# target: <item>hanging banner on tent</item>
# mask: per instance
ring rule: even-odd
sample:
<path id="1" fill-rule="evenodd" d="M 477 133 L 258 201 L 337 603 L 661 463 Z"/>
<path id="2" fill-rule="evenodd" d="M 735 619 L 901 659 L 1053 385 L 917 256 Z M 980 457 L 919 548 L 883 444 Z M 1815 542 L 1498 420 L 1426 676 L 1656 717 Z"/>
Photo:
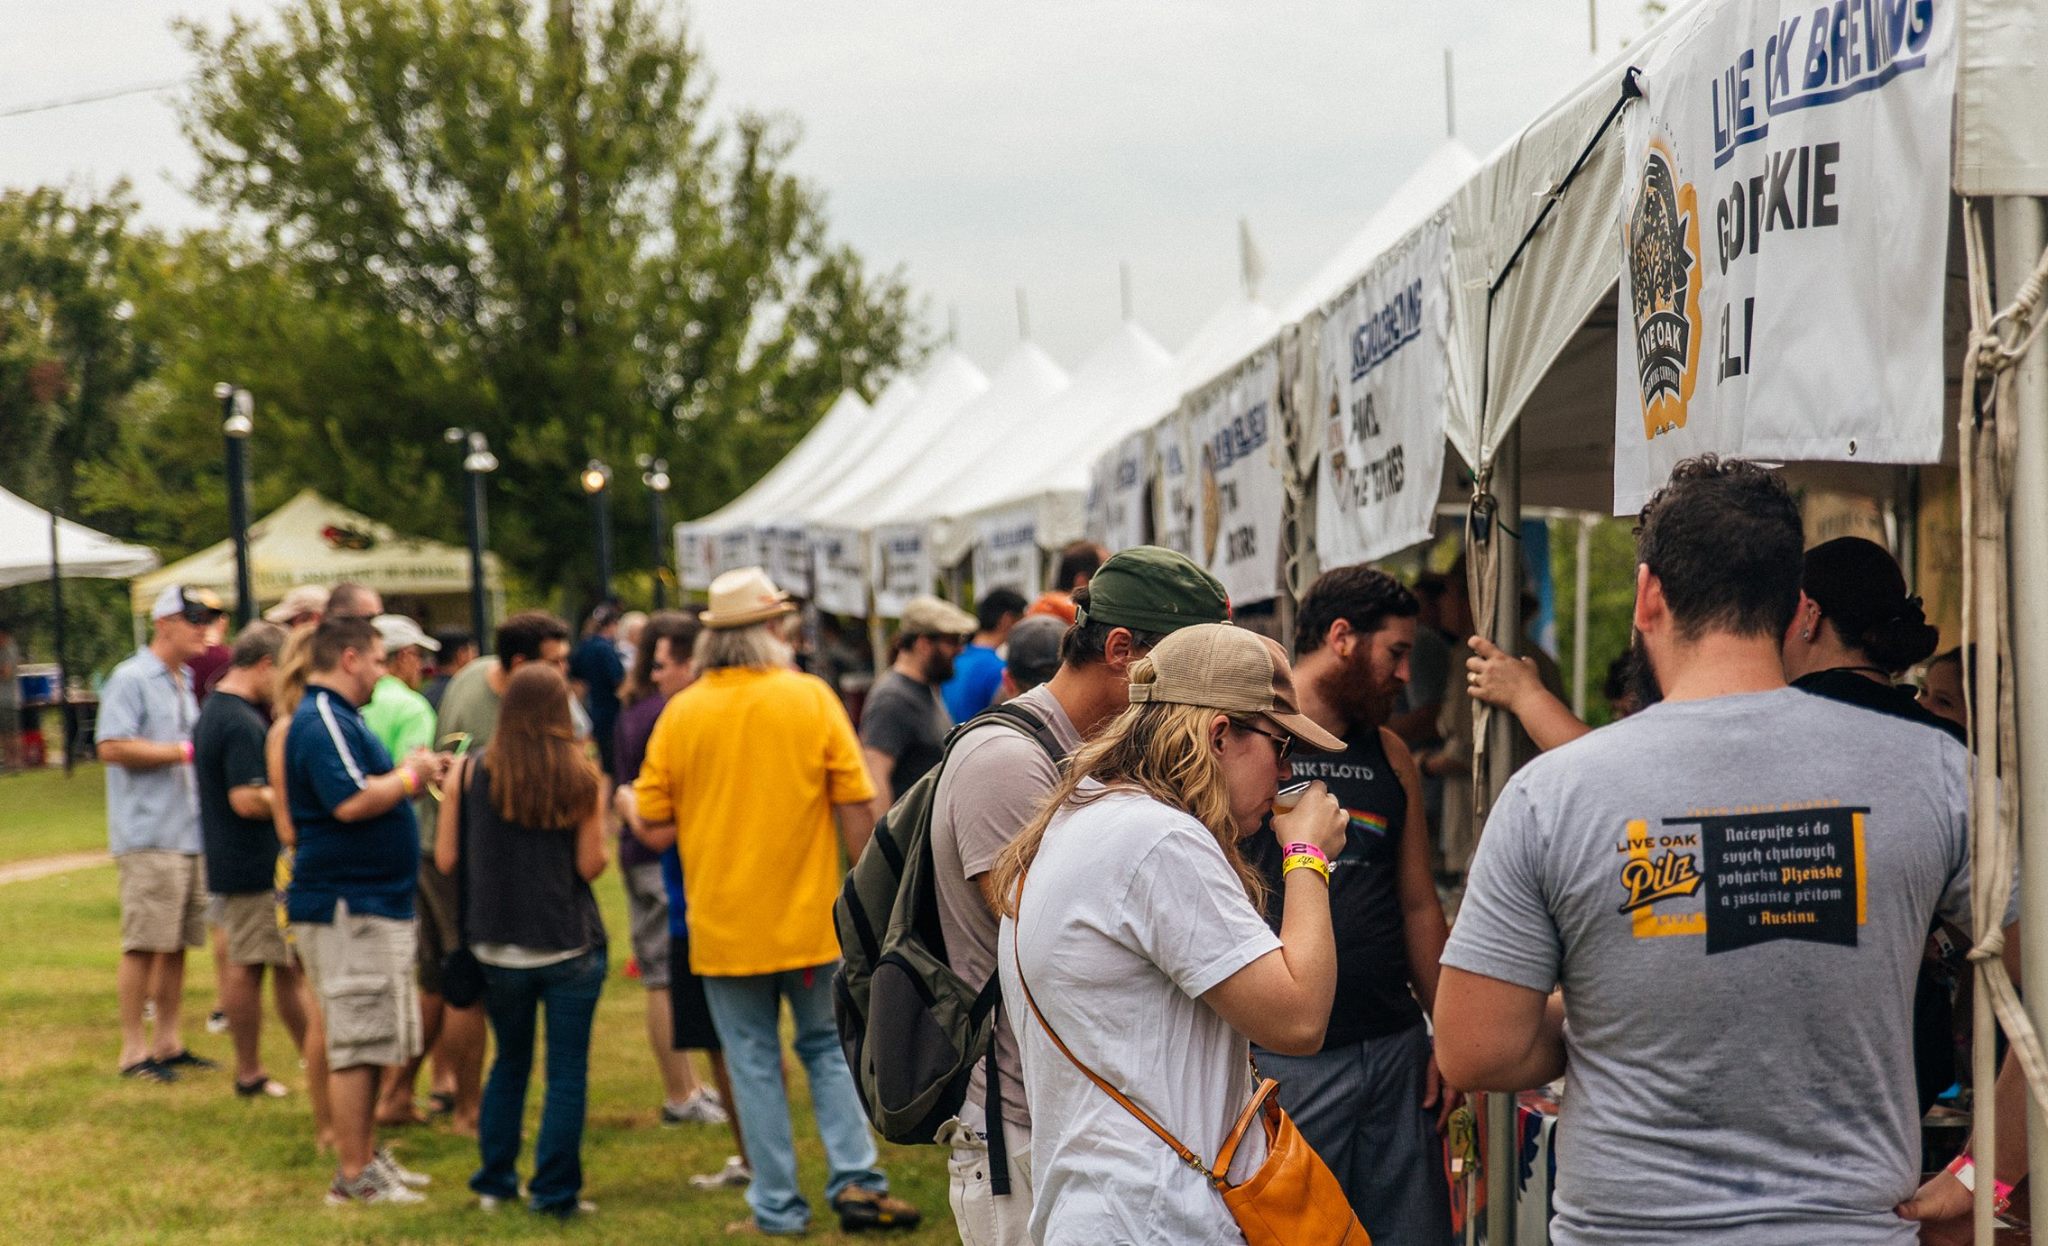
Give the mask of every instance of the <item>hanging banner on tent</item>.
<path id="1" fill-rule="evenodd" d="M 838 615 L 865 618 L 868 612 L 866 562 L 861 534 L 851 529 L 821 528 L 812 530 L 811 541 L 814 575 L 814 603 L 819 610 Z"/>
<path id="2" fill-rule="evenodd" d="M 799 597 L 810 598 L 813 594 L 812 552 L 808 534 L 802 527 L 791 525 L 771 526 L 760 529 L 763 565 L 778 588 Z"/>
<path id="3" fill-rule="evenodd" d="M 1153 523 L 1154 543 L 1192 557 L 1196 556 L 1195 532 L 1198 519 L 1198 480 L 1192 468 L 1197 461 L 1191 440 L 1191 423 L 1184 409 L 1171 415 L 1153 431 L 1157 470 Z"/>
<path id="4" fill-rule="evenodd" d="M 1443 462 L 1450 394 L 1449 355 L 1451 252 L 1448 214 L 1440 214 L 1377 261 L 1367 275 L 1329 309 L 1322 326 L 1323 392 L 1328 395 L 1319 470 L 1315 538 L 1322 566 L 1333 567 L 1381 558 L 1430 538 Z"/>
<path id="5" fill-rule="evenodd" d="M 677 565 L 682 587 L 692 590 L 706 590 L 717 573 L 717 549 L 714 532 L 691 524 L 678 524 L 675 531 Z"/>
<path id="6" fill-rule="evenodd" d="M 1147 488 L 1151 483 L 1150 468 L 1152 433 L 1148 430 L 1132 434 L 1098 459 L 1091 472 L 1086 532 L 1113 552 L 1146 543 L 1148 535 Z"/>
<path id="7" fill-rule="evenodd" d="M 932 554 L 925 530 L 922 525 L 892 525 L 875 528 L 871 538 L 872 568 L 871 580 L 875 590 L 875 609 L 880 616 L 891 618 L 900 617 L 903 609 L 913 597 L 931 594 L 935 577 Z"/>
<path id="8" fill-rule="evenodd" d="M 715 535 L 716 549 L 716 565 L 718 574 L 735 569 L 763 565 L 762 544 L 756 531 L 749 527 L 722 530 Z"/>
<path id="9" fill-rule="evenodd" d="M 1277 406 L 1278 350 L 1266 348 L 1186 402 L 1196 524 L 1190 556 L 1216 576 L 1233 602 L 1244 604 L 1272 599 L 1279 591 L 1285 489 L 1281 466 Z"/>
<path id="10" fill-rule="evenodd" d="M 1642 99 L 1626 110 L 1617 355 L 1615 513 L 1636 512 L 1680 459 L 1709 451 L 1775 461 L 1935 462 L 1939 457 L 1944 414 L 1942 338 L 1956 24 L 1954 0 L 1796 6 L 1734 0 L 1709 6 L 1650 50 L 1641 68 Z"/>
<path id="11" fill-rule="evenodd" d="M 977 525 L 977 540 L 973 552 L 973 571 L 975 592 L 979 598 L 998 588 L 1008 588 L 1031 600 L 1041 592 L 1039 547 L 1037 541 L 1037 518 L 1035 509 L 1022 509 L 981 520 Z"/>

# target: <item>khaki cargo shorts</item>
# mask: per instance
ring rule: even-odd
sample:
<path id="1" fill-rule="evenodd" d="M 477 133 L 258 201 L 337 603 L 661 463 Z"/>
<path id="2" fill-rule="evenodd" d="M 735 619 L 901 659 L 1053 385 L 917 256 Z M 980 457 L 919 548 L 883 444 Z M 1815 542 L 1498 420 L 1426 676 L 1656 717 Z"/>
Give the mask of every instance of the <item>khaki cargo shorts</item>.
<path id="1" fill-rule="evenodd" d="M 215 897 L 220 903 L 220 925 L 226 935 L 228 962 L 242 966 L 262 965 L 287 966 L 293 962 L 277 917 L 275 893 L 268 891 L 222 895 Z"/>
<path id="2" fill-rule="evenodd" d="M 363 1066 L 390 1066 L 404 1064 L 422 1052 L 421 1020 L 415 976 L 415 935 L 413 922 L 349 913 L 346 902 L 339 900 L 331 923 L 294 923 L 291 927 L 298 955 L 323 1014 L 329 1067 L 334 1071 Z"/>
<path id="3" fill-rule="evenodd" d="M 205 945 L 204 916 L 208 896 L 204 890 L 202 858 L 198 855 L 163 850 L 136 850 L 116 856 L 121 914 L 121 945 L 124 952 L 168 953 Z"/>

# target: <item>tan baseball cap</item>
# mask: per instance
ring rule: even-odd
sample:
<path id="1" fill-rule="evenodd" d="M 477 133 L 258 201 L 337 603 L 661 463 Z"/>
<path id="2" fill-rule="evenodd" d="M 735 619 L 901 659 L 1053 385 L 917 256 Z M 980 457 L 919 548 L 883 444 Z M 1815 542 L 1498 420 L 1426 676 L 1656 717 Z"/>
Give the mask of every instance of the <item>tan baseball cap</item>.
<path id="1" fill-rule="evenodd" d="M 288 624 L 303 616 L 324 614 L 330 593 L 326 587 L 318 585 L 300 585 L 290 589 L 280 601 L 263 614 L 266 621 L 281 624 Z"/>
<path id="2" fill-rule="evenodd" d="M 1156 677 L 1149 683 L 1133 682 L 1128 689 L 1130 702 L 1190 705 L 1220 711 L 1261 715 L 1302 745 L 1323 752 L 1342 752 L 1346 745 L 1300 711 L 1286 654 L 1275 641 L 1227 622 L 1187 626 L 1171 633 L 1148 653 Z"/>
<path id="3" fill-rule="evenodd" d="M 904 637 L 925 636 L 972 636 L 978 629 L 978 621 L 974 616 L 952 604 L 933 596 L 918 596 L 905 603 L 901 619 L 900 635 Z"/>

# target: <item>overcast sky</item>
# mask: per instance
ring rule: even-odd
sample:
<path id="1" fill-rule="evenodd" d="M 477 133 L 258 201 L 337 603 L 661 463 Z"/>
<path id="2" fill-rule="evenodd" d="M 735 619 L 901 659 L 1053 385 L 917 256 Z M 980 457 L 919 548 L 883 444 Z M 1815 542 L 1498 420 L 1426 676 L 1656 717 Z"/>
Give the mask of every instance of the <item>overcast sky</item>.
<path id="1" fill-rule="evenodd" d="M 1262 293 L 1276 304 L 1319 267 L 1445 135 L 1443 48 L 1454 49 L 1457 136 L 1482 157 L 1591 70 L 1587 0 L 1439 0 L 1426 4 L 1373 0 L 1062 0 L 936 3 L 930 0 L 694 0 L 685 10 L 717 81 L 715 108 L 781 112 L 803 127 L 794 165 L 826 192 L 833 229 L 881 267 L 901 266 L 936 331 L 957 314 L 960 346 L 990 371 L 1017 341 L 1015 289 L 1026 290 L 1033 337 L 1070 368 L 1115 326 L 1121 261 L 1132 266 L 1137 321 L 1174 349 L 1237 285 L 1237 219 L 1247 217 L 1268 269 Z M 168 25 L 173 14 L 207 21 L 274 8 L 278 0 L 11 0 L 0 56 L 0 110 L 184 77 L 190 65 Z M 134 183 L 150 220 L 175 226 L 205 219 L 183 190 L 194 170 L 166 91 L 0 119 L 0 185 Z M 1596 0 L 1603 57 L 1643 30 L 1640 0 Z"/>

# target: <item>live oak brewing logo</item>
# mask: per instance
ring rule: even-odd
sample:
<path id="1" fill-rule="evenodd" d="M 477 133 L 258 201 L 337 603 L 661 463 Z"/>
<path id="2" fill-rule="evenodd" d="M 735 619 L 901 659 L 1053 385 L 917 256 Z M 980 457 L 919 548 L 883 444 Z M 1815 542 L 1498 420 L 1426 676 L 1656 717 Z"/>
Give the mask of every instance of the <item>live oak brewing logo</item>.
<path id="1" fill-rule="evenodd" d="M 1701 327 L 1700 298 L 1701 272 L 1697 200 L 1694 186 L 1683 179 L 1668 141 L 1661 134 L 1651 140 L 1634 199 L 1624 225 L 1624 242 L 1629 262 L 1643 418 L 1647 440 L 1684 427 L 1698 372 Z"/>

